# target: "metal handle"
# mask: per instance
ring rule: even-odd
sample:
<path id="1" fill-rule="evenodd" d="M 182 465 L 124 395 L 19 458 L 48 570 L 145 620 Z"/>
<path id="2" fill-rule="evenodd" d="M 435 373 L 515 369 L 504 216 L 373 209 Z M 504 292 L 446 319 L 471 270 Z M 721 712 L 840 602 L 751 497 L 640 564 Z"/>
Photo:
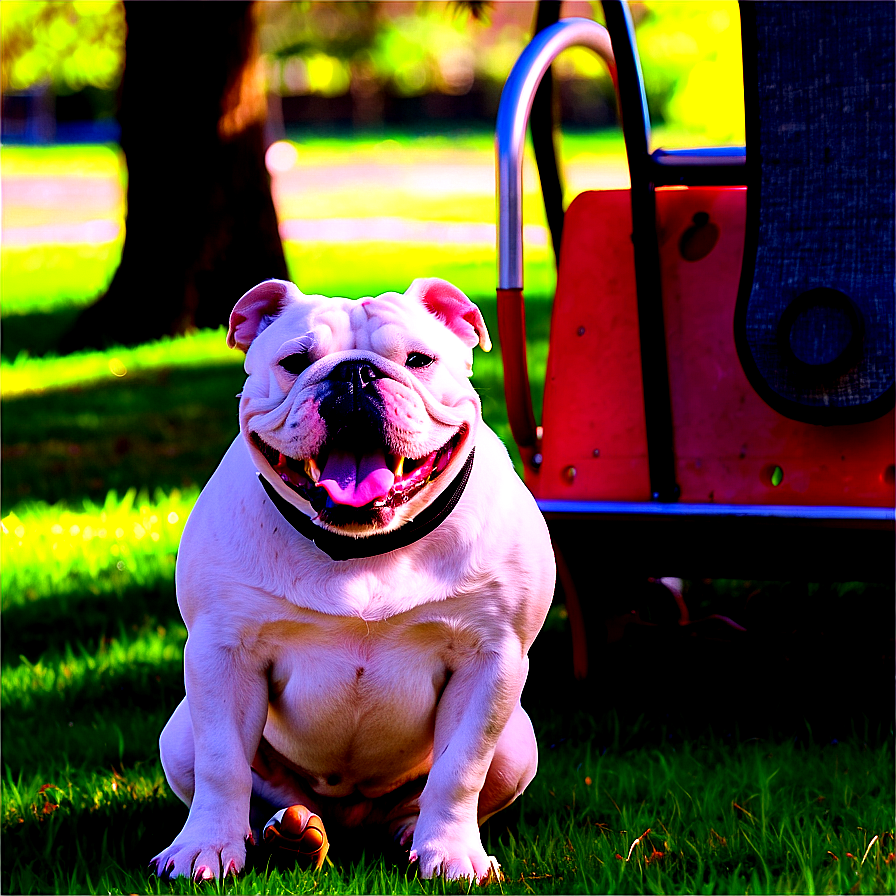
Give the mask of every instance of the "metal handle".
<path id="1" fill-rule="evenodd" d="M 582 18 L 571 18 L 560 21 L 537 34 L 518 59 L 509 76 L 502 93 L 497 119 L 496 137 L 498 227 L 498 321 L 504 369 L 505 396 L 511 430 L 525 465 L 537 469 L 540 461 L 539 450 L 540 433 L 533 412 L 528 372 L 523 292 L 522 159 L 526 129 L 536 90 L 554 59 L 564 50 L 573 46 L 583 46 L 592 49 L 605 60 L 613 73 L 614 61 L 609 34 L 605 28 L 594 21 Z"/>
<path id="2" fill-rule="evenodd" d="M 562 51 L 573 46 L 583 46 L 594 50 L 614 70 L 614 60 L 609 33 L 602 25 L 586 18 L 567 18 L 537 34 L 519 57 L 504 86 L 497 116 L 496 142 L 498 223 L 498 289 L 523 289 L 522 210 L 522 160 L 526 129 L 535 93 L 547 69 Z"/>

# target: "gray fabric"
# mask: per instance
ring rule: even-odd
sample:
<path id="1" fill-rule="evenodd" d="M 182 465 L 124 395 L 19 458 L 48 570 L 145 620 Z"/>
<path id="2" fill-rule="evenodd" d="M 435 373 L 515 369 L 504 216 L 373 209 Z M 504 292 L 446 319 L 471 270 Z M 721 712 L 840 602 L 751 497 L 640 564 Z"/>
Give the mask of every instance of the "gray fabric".
<path id="1" fill-rule="evenodd" d="M 757 373 L 777 396 L 802 406 L 831 409 L 864 405 L 879 399 L 892 386 L 894 375 L 894 109 L 894 3 L 890 2 L 759 2 L 744 12 L 755 16 L 757 86 L 747 83 L 748 165 L 761 164 L 761 181 L 755 267 L 745 312 L 738 320 Z M 752 108 L 758 115 L 751 131 L 749 90 L 758 89 Z"/>

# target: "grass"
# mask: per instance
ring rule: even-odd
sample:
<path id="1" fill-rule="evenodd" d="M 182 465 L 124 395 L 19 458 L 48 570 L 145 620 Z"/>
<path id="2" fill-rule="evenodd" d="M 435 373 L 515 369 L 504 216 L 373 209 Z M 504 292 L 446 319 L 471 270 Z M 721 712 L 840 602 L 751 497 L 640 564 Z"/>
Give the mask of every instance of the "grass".
<path id="1" fill-rule="evenodd" d="M 412 254 L 400 245 L 371 242 L 347 245 L 285 243 L 288 264 L 303 292 L 345 295 L 352 298 L 394 290 L 404 290 L 417 276 L 439 276 L 461 285 L 479 303 L 494 304 L 495 288 L 494 249 L 480 245 L 422 245 Z M 81 299 L 69 299 L 58 305 L 53 301 L 37 312 L 33 283 L 29 285 L 23 296 L 10 286 L 10 298 L 4 301 L 1 395 L 8 397 L 65 386 L 102 381 L 109 373 L 104 353 L 95 352 L 51 361 L 53 340 L 58 340 L 57 325 L 47 330 L 47 320 L 69 321 L 73 308 L 81 306 Z M 132 350 L 128 356 L 136 366 L 159 365 L 170 352 L 174 364 L 187 357 L 220 360 L 229 356 L 224 342 L 206 332 L 187 342 L 180 340 Z M 93 266 L 80 267 L 81 247 L 58 246 L 52 258 L 44 255 L 45 246 L 21 251 L 21 256 L 33 251 L 35 267 L 52 266 L 60 258 L 70 288 L 75 295 L 95 298 L 97 282 L 108 282 Z M 525 275 L 529 300 L 545 302 L 553 294 L 554 276 L 548 247 L 539 245 L 528 254 Z M 7 277 L 14 282 L 17 277 L 14 269 L 24 261 L 9 250 L 3 265 L 11 270 Z"/>
<path id="2" fill-rule="evenodd" d="M 186 811 L 168 789 L 158 761 L 157 734 L 183 694 L 182 652 L 186 634 L 175 603 L 173 573 L 179 536 L 196 496 L 237 430 L 235 393 L 242 387 L 241 355 L 225 348 L 222 330 L 128 349 L 54 358 L 52 330 L 101 287 L 114 265 L 114 246 L 85 256 L 77 246 L 3 251 L 3 501 L 0 555 L 5 579 L 2 594 L 2 858 L 0 891 L 14 893 L 360 893 L 464 893 L 466 885 L 419 881 L 380 855 L 374 843 L 342 847 L 319 875 L 273 864 L 261 850 L 241 878 L 203 887 L 155 880 L 145 865 L 180 830 Z M 482 889 L 498 893 L 886 893 L 896 890 L 891 631 L 879 622 L 892 608 L 891 589 L 860 584 L 689 582 L 686 597 L 693 616 L 715 612 L 749 623 L 749 635 L 740 640 L 695 639 L 675 624 L 627 628 L 625 636 L 606 645 L 589 682 L 574 682 L 569 671 L 569 622 L 559 601 L 536 644 L 524 701 L 536 725 L 541 751 L 540 772 L 517 808 L 491 821 L 484 833 L 507 878 Z M 340 246 L 287 246 L 291 266 L 304 288 L 357 296 L 403 285 L 419 273 L 421 257 L 473 295 L 496 333 L 492 257 L 489 249 L 429 247 L 414 253 L 361 243 L 348 267 Z M 527 272 L 534 372 L 543 372 L 549 324 L 550 260 L 545 251 Z M 489 421 L 509 443 L 498 351 L 476 357 L 475 378 Z M 40 304 L 40 280 L 73 296 Z M 71 151 L 50 161 L 61 168 L 78 165 Z M 40 268 L 58 262 L 65 276 Z M 601 573 L 592 590 L 610 587 Z"/>
<path id="3" fill-rule="evenodd" d="M 237 432 L 235 395 L 240 391 L 244 378 L 241 354 L 227 349 L 223 329 L 136 347 L 62 357 L 32 358 L 20 353 L 16 360 L 2 364 L 4 462 L 2 468 L 2 506 L 5 511 L 33 498 L 54 502 L 85 496 L 100 503 L 110 488 L 122 493 L 137 483 L 150 490 L 194 487 L 205 482 Z M 512 444 L 504 406 L 500 351 L 497 346 L 490 354 L 477 353 L 474 378 L 488 420 L 507 444 Z M 543 310 L 530 324 L 532 369 L 543 376 L 547 352 L 548 319 Z M 491 296 L 476 297 L 492 333 L 497 333 L 495 301 Z M 545 308 L 545 300 L 535 296 L 530 307 Z"/>
<path id="4" fill-rule="evenodd" d="M 163 847 L 184 820 L 184 809 L 166 789 L 154 745 L 167 714 L 182 695 L 182 647 L 186 633 L 176 613 L 171 576 L 180 526 L 196 494 L 141 496 L 131 493 L 76 512 L 41 504 L 4 519 L 3 566 L 15 576 L 4 592 L 2 704 L 4 716 L 3 892 L 194 892 L 192 883 L 159 884 L 144 867 L 149 857 Z M 804 727 L 799 738 L 741 738 L 708 730 L 690 738 L 643 720 L 625 721 L 617 710 L 593 716 L 571 708 L 583 695 L 550 694 L 546 652 L 533 658 L 534 685 L 526 695 L 541 736 L 541 767 L 509 828 L 491 823 L 488 849 L 500 856 L 507 881 L 483 889 L 492 892 L 575 893 L 703 893 L 891 893 L 894 882 L 892 742 L 885 733 L 857 730 L 842 743 L 819 744 Z M 287 868 L 269 869 L 261 851 L 247 874 L 218 888 L 231 893 L 466 892 L 461 884 L 421 883 L 369 850 L 341 854 L 319 876 Z M 545 635 L 555 642 L 565 634 L 557 612 Z"/>
<path id="5" fill-rule="evenodd" d="M 109 488 L 123 492 L 134 485 L 133 463 L 140 463 L 139 482 L 144 488 L 181 488 L 203 484 L 236 433 L 235 397 L 243 382 L 241 353 L 227 349 L 224 331 L 201 331 L 185 337 L 103 352 L 92 351 L 61 357 L 52 354 L 53 343 L 73 315 L 74 304 L 38 313 L 15 314 L 20 302 L 12 292 L 5 304 L 3 355 L 0 365 L 4 452 L 2 502 L 3 512 L 32 497 L 54 502 L 73 496 L 102 501 Z M 507 443 L 511 443 L 504 405 L 495 303 L 493 250 L 480 246 L 422 246 L 410 254 L 399 246 L 370 243 L 346 246 L 286 244 L 289 265 L 305 291 L 357 296 L 404 288 L 417 276 L 428 272 L 459 283 L 481 307 L 497 347 L 490 354 L 478 353 L 474 380 L 482 397 L 486 416 Z M 549 298 L 553 289 L 552 263 L 546 247 L 528 254 L 526 273 L 529 305 L 534 311 L 530 325 L 532 368 L 538 379 L 546 364 Z M 82 295 L 88 292 L 87 281 L 97 272 L 88 267 L 72 278 L 73 288 Z M 10 281 L 17 282 L 13 257 L 8 258 Z M 78 255 L 78 247 L 69 247 L 70 260 Z M 350 250 L 353 264 L 344 263 Z"/>

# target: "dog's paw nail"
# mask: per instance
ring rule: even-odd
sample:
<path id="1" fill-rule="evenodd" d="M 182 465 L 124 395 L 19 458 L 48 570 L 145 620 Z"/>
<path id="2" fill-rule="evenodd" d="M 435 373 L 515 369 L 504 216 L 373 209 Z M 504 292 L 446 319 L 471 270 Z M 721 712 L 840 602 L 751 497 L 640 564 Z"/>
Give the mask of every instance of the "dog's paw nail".
<path id="1" fill-rule="evenodd" d="M 415 864 L 418 860 L 418 854 L 416 850 L 412 849 L 408 857 L 409 864 Z"/>
<path id="2" fill-rule="evenodd" d="M 174 859 L 170 859 L 167 863 L 163 863 L 162 857 L 157 857 L 151 864 L 154 868 L 156 875 L 163 880 L 168 880 L 175 865 Z"/>
<path id="3" fill-rule="evenodd" d="M 203 865 L 196 869 L 194 876 L 194 878 L 197 882 L 203 880 L 210 880 L 214 878 L 214 874 L 208 866 Z"/>

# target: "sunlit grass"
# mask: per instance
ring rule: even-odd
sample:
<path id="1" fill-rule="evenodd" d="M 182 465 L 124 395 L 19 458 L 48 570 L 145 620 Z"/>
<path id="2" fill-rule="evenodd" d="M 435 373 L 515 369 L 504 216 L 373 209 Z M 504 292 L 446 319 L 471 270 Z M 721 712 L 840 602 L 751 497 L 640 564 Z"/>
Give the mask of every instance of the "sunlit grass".
<path id="1" fill-rule="evenodd" d="M 187 632 L 177 610 L 173 577 L 180 533 L 201 487 L 234 433 L 242 355 L 228 349 L 221 329 L 143 346 L 57 358 L 19 357 L 2 365 L 6 495 L 0 543 L 3 570 L 0 697 L 3 711 L 2 837 L 1 891 L 27 893 L 196 893 L 192 882 L 161 883 L 145 869 L 150 857 L 169 843 L 184 822 L 185 809 L 167 788 L 158 758 L 157 736 L 183 693 L 183 647 Z M 623 688 L 607 699 L 607 683 L 598 679 L 576 689 L 568 673 L 568 623 L 560 617 L 536 642 L 563 645 L 534 659 L 525 700 L 540 740 L 540 768 L 510 829 L 492 828 L 489 849 L 500 858 L 507 880 L 481 888 L 487 893 L 890 893 L 895 891 L 893 732 L 855 729 L 838 743 L 821 742 L 803 728 L 800 738 L 739 739 L 735 730 L 688 738 L 659 724 L 588 714 L 598 696 L 636 716 L 642 704 L 658 714 L 675 671 L 643 655 L 657 682 L 646 694 Z M 455 282 L 477 301 L 494 329 L 494 258 L 491 246 L 405 246 L 365 242 L 352 246 L 286 244 L 291 274 L 304 291 L 357 296 L 406 287 L 416 276 L 441 276 Z M 258 864 L 236 880 L 200 889 L 227 893 L 467 893 L 466 884 L 422 882 L 370 849 L 364 856 L 336 857 L 320 874 Z M 62 292 L 67 283 L 80 296 L 96 295 L 118 260 L 107 246 L 79 259 L 79 247 L 39 247 L 12 257 L 3 249 L 3 301 L 33 313 L 46 300 L 71 309 Z M 533 381 L 543 382 L 553 274 L 549 249 L 530 247 L 526 275 Z M 509 445 L 499 353 L 475 354 L 474 383 L 482 396 L 486 419 Z M 300 147 L 300 159 L 356 151 L 340 141 Z M 487 154 L 491 137 L 472 135 L 464 147 Z M 793 693 L 795 731 L 802 697 Z M 53 164 L 68 165 L 73 157 L 60 152 Z M 689 682 L 689 693 L 699 702 L 699 683 Z M 54 491 L 58 504 L 35 500 Z M 8 259 L 28 262 L 17 274 Z M 616 682 L 638 670 L 619 668 Z M 470 214 L 485 214 L 479 199 Z"/>
<path id="2" fill-rule="evenodd" d="M 2 316 L 33 313 L 45 313 L 62 309 L 82 307 L 93 301 L 109 286 L 121 257 L 121 242 L 97 244 L 42 244 L 30 246 L 1 246 L 0 251 L 0 291 Z"/>
<path id="3" fill-rule="evenodd" d="M 9 848 L 2 875 L 6 892 L 157 892 L 160 885 L 144 870 L 145 862 L 177 832 L 185 812 L 164 784 L 154 741 L 182 692 L 182 650 L 186 632 L 175 607 L 172 578 L 178 537 L 197 493 L 109 496 L 102 505 L 32 505 L 4 518 L 2 537 L 4 641 L 2 687 L 4 726 L 3 835 Z M 694 739 L 569 712 L 565 698 L 544 703 L 536 696 L 550 686 L 540 669 L 529 703 L 541 744 L 540 770 L 523 799 L 519 821 L 508 830 L 494 829 L 489 847 L 502 861 L 506 883 L 486 886 L 486 892 L 731 893 L 884 893 L 896 886 L 893 813 L 894 772 L 890 737 L 858 731 L 841 743 L 705 735 Z M 376 853 L 333 861 L 319 875 L 287 868 L 267 869 L 265 861 L 225 887 L 232 893 L 356 892 L 463 893 L 463 885 L 418 881 Z M 193 892 L 193 885 L 177 881 L 162 892 Z"/>
<path id="4" fill-rule="evenodd" d="M 484 131 L 462 135 L 416 137 L 404 134 L 347 141 L 334 138 L 301 138 L 298 142 L 293 187 L 280 191 L 275 184 L 281 218 L 386 218 L 495 224 L 493 134 Z M 298 283 L 308 290 L 323 288 L 309 285 L 327 281 L 332 272 L 353 274 L 349 291 L 368 295 L 380 272 L 391 269 L 395 271 L 386 288 L 400 288 L 402 282 L 430 273 L 460 280 L 465 269 L 482 266 L 488 270 L 488 289 L 495 289 L 495 245 L 490 243 L 467 246 L 402 244 L 399 240 L 380 245 L 373 239 L 368 243 L 286 245 L 291 273 Z M 110 282 L 121 255 L 121 241 L 92 245 L 1 246 L 0 251 L 0 285 L 3 316 L 42 313 L 83 306 L 100 295 Z M 114 177 L 124 179 L 121 155 L 109 147 L 3 147 L 0 156 L 4 178 L 86 175 Z M 570 165 L 600 163 L 600 159 L 622 159 L 622 136 L 612 131 L 586 135 L 574 134 L 563 137 L 563 155 Z M 544 227 L 544 216 L 531 154 L 527 151 L 524 213 L 527 224 Z M 352 186 L 342 187 L 338 176 L 320 180 L 319 171 L 324 166 L 330 171 L 369 169 L 374 172 L 361 189 L 352 174 Z M 546 244 L 526 246 L 527 263 L 536 268 L 549 258 Z M 424 164 L 435 169 L 402 182 L 401 172 Z M 453 177 L 444 180 L 436 173 L 441 165 L 457 165 Z M 472 188 L 462 175 L 465 169 L 477 175 Z"/>
<path id="5" fill-rule="evenodd" d="M 293 278 L 304 292 L 342 295 L 354 298 L 390 291 L 404 291 L 417 276 L 438 276 L 453 282 L 478 301 L 493 302 L 495 286 L 494 254 L 490 246 L 421 246 L 412 254 L 405 247 L 371 242 L 348 247 L 325 244 L 287 244 L 287 259 Z M 0 365 L 0 395 L 6 398 L 76 386 L 85 387 L 159 369 L 179 369 L 211 364 L 241 364 L 242 356 L 226 347 L 225 330 L 202 330 L 185 337 L 165 339 L 131 348 L 117 348 L 105 352 L 91 351 L 60 357 L 29 357 L 26 351 Z M 527 291 L 537 300 L 551 293 L 555 274 L 548 247 L 536 247 L 529 255 L 526 266 Z M 96 272 L 82 271 L 85 280 Z"/>
<path id="6" fill-rule="evenodd" d="M 355 298 L 391 291 L 404 291 L 414 279 L 421 277 L 440 277 L 454 283 L 476 302 L 493 302 L 497 283 L 495 246 L 488 244 L 441 244 L 427 243 L 408 246 L 393 242 L 379 242 L 372 240 L 350 244 L 298 243 L 289 241 L 285 246 L 290 275 L 302 291 Z M 527 294 L 543 301 L 553 296 L 555 277 L 554 262 L 550 247 L 544 244 L 527 250 L 524 271 Z"/>
<path id="7" fill-rule="evenodd" d="M 372 238 L 362 242 L 329 243 L 285 241 L 284 248 L 291 277 L 305 291 L 358 297 L 389 290 L 404 290 L 416 276 L 438 276 L 454 281 L 470 294 L 492 295 L 496 287 L 496 252 L 492 243 L 459 244 L 417 243 L 409 245 Z M 4 247 L 0 252 L 3 317 L 50 312 L 87 305 L 108 286 L 120 258 L 121 244 L 88 245 L 42 245 L 30 247 Z M 550 294 L 553 290 L 553 260 L 546 242 L 526 247 L 526 287 L 532 294 Z"/>
<path id="8" fill-rule="evenodd" d="M 82 588 L 90 594 L 119 593 L 134 585 L 154 587 L 172 577 L 174 561 L 183 527 L 198 494 L 196 490 L 166 494 L 159 492 L 152 498 L 132 490 L 120 497 L 111 491 L 101 506 L 85 500 L 80 507 L 34 502 L 6 515 L 0 523 L 0 561 L 5 572 L 1 606 L 4 613 L 13 607 L 74 593 Z"/>
<path id="9" fill-rule="evenodd" d="M 5 398 L 34 394 L 76 386 L 84 388 L 160 369 L 182 369 L 211 363 L 240 365 L 243 356 L 226 347 L 226 330 L 222 329 L 199 331 L 187 337 L 168 338 L 130 348 L 121 347 L 107 351 L 89 351 L 61 357 L 30 358 L 24 353 L 11 362 L 4 362 L 1 367 L 0 394 Z"/>

